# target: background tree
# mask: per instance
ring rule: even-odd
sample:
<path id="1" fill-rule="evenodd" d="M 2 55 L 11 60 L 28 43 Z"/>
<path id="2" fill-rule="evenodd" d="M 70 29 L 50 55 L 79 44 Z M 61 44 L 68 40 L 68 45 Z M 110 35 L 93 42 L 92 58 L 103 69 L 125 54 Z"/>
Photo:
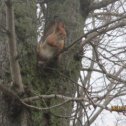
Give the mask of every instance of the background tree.
<path id="1" fill-rule="evenodd" d="M 0 88 L 1 92 L 0 109 L 0 124 L 7 126 L 26 126 L 30 125 L 45 126 L 64 126 L 73 125 L 79 126 L 83 125 L 87 126 L 92 124 L 97 118 L 103 110 L 111 111 L 109 103 L 117 98 L 119 98 L 123 106 L 124 102 L 122 100 L 125 95 L 125 86 L 126 82 L 125 77 L 125 31 L 126 21 L 125 8 L 126 4 L 125 0 L 105 0 L 101 1 L 97 0 L 55 0 L 37 0 L 37 4 L 35 0 L 28 1 L 22 0 L 16 1 L 7 0 L 5 1 L 1 1 L 0 12 L 0 28 L 1 26 L 0 35 L 0 51 L 1 55 L 0 62 L 1 69 L 0 74 Z M 37 38 L 37 34 L 43 35 L 42 39 L 47 36 L 43 36 L 48 32 L 48 24 L 57 16 L 65 23 L 67 32 L 66 48 L 62 51 L 62 60 L 59 66 L 52 68 L 47 72 L 37 68 L 36 50 Z M 13 72 L 12 67 L 16 68 L 16 62 L 20 67 Z M 22 81 L 15 83 L 18 75 Z M 36 5 L 39 7 L 36 16 Z M 10 64 L 11 72 L 10 72 L 8 63 Z M 12 44 L 17 42 L 17 46 Z M 19 68 L 18 74 L 15 73 Z M 7 47 L 8 45 L 10 49 L 9 51 Z M 15 48 L 15 50 L 10 48 L 10 47 Z M 11 27 L 8 27 L 9 23 Z M 14 51 L 18 51 L 18 53 Z"/>

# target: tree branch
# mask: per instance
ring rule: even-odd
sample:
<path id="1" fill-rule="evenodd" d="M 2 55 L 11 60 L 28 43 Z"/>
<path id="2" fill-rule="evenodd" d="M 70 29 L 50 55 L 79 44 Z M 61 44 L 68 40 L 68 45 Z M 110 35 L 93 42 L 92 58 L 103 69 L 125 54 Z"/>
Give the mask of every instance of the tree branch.
<path id="1" fill-rule="evenodd" d="M 91 18 L 92 14 L 94 16 L 104 16 L 102 15 L 106 16 L 109 16 L 122 17 L 122 15 L 126 14 L 124 13 L 120 13 L 108 12 L 97 12 L 89 15 Z"/>
<path id="2" fill-rule="evenodd" d="M 56 94 L 58 95 L 54 94 L 50 94 L 52 95 L 43 95 L 35 96 L 30 98 L 26 98 L 21 100 L 22 102 L 21 103 L 25 106 L 34 110 L 39 110 L 39 111 L 52 109 L 58 107 L 59 107 L 69 102 L 75 102 L 73 101 L 78 102 L 83 102 L 81 101 L 89 102 L 89 100 L 83 97 L 70 97 L 62 95 Z M 30 105 L 25 102 L 29 102 L 30 100 L 30 102 L 34 100 L 40 100 L 42 98 L 48 99 L 53 98 L 58 98 L 64 100 L 64 102 L 58 104 L 50 107 L 41 108 L 43 107 L 38 107 L 31 105 Z M 106 105 L 101 104 L 97 103 L 97 100 L 95 100 L 94 103 L 94 105 L 102 109 L 106 109 L 106 110 L 110 111 L 123 112 L 119 110 L 113 110 L 110 108 L 106 107 Z M 111 99 L 115 96 L 111 96 L 110 99 Z"/>
<path id="3" fill-rule="evenodd" d="M 75 102 L 83 101 L 88 102 L 90 101 L 86 98 L 82 97 L 70 97 L 62 95 L 56 94 L 58 95 L 54 94 L 50 94 L 52 95 L 41 95 L 28 98 L 22 99 L 22 104 L 29 108 L 33 109 L 34 110 L 39 110 L 39 111 L 52 109 L 63 105 L 69 102 L 77 101 Z M 30 102 L 36 100 L 40 100 L 42 98 L 48 99 L 53 98 L 58 98 L 63 100 L 65 101 L 61 103 L 53 106 L 44 108 L 38 107 L 31 105 L 27 104 L 27 102 Z M 103 109 L 112 110 L 104 106 L 97 103 L 95 103 L 96 101 L 94 103 L 95 106 L 102 107 Z"/>
<path id="4" fill-rule="evenodd" d="M 100 68 L 103 72 L 103 75 L 104 73 L 107 77 L 119 82 L 120 82 L 126 85 L 126 80 L 124 80 L 120 78 L 117 76 L 115 76 L 107 72 L 105 68 L 102 64 L 101 62 L 100 64 L 100 61 L 97 49 L 92 43 L 90 43 L 92 46 L 95 52 L 96 59 L 98 64 Z"/>
<path id="5" fill-rule="evenodd" d="M 89 101 L 88 99 L 83 97 L 84 96 L 80 97 L 71 97 L 58 94 L 42 95 L 35 96 L 27 98 L 21 99 L 12 91 L 5 87 L 4 85 L 0 84 L 0 88 L 1 92 L 2 92 L 7 95 L 9 96 L 17 99 L 19 103 L 20 103 L 26 107 L 30 108 L 34 110 L 39 110 L 39 111 L 52 109 L 58 107 L 59 107 L 69 102 L 78 102 L 82 101 L 89 102 Z M 52 99 L 52 98 L 56 99 L 56 98 L 64 100 L 64 102 L 58 104 L 50 107 L 46 107 L 44 108 L 38 107 L 31 105 L 30 105 L 26 103 L 31 102 L 33 101 L 43 99 L 41 98 L 48 99 Z M 105 109 L 111 111 L 117 111 L 118 113 L 118 110 L 110 110 L 112 109 L 105 106 L 95 102 L 97 102 L 97 100 L 95 100 L 94 103 L 94 105 L 103 109 Z"/>
<path id="6" fill-rule="evenodd" d="M 108 6 L 108 5 L 113 3 L 119 0 L 103 0 L 100 2 L 94 3 L 89 6 L 89 11 L 93 11 L 93 10 L 102 8 Z"/>
<path id="7" fill-rule="evenodd" d="M 44 99 L 58 98 L 63 100 L 67 100 L 80 101 L 82 100 L 87 101 L 86 99 L 82 97 L 78 98 L 73 98 L 71 97 L 58 94 L 52 94 L 48 95 L 40 95 L 28 98 L 25 98 L 21 100 L 24 102 L 29 102 L 41 99 L 45 98 Z"/>
<path id="8" fill-rule="evenodd" d="M 81 39 L 88 36 L 88 35 L 96 33 L 96 34 L 98 34 L 93 37 L 90 38 L 92 38 L 96 37 L 98 35 L 102 34 L 104 30 L 104 32 L 106 32 L 118 27 L 121 27 L 126 25 L 125 21 L 118 24 L 118 22 L 115 28 L 115 26 L 112 27 L 111 25 L 111 28 L 105 29 L 106 30 L 102 29 L 109 25 L 121 20 L 125 18 L 126 18 L 126 15 L 123 15 L 123 16 L 115 20 L 109 22 L 103 25 L 96 28 L 95 28 L 87 33 L 83 35 L 73 42 L 71 43 L 73 44 L 71 44 L 62 51 L 60 52 L 62 53 L 69 50 L 69 48 L 73 47 L 76 43 L 77 44 L 78 41 L 83 40 Z M 85 45 L 88 41 L 87 39 L 87 42 L 84 42 Z"/>
<path id="9" fill-rule="evenodd" d="M 10 66 L 12 79 L 14 84 L 17 89 L 18 92 L 24 92 L 24 90 L 21 76 L 20 71 L 20 69 L 18 61 L 16 58 L 17 56 L 17 50 L 16 39 L 15 30 L 14 15 L 12 3 L 12 0 L 8 0 L 4 3 L 6 3 L 6 18 L 7 22 L 6 22 L 8 34 L 8 38 L 9 52 Z"/>

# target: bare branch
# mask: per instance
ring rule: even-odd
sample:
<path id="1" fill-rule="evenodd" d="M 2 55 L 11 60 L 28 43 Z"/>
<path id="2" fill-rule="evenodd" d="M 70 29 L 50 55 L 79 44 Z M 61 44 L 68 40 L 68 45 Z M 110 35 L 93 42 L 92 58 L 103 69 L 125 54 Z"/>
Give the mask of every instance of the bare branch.
<path id="1" fill-rule="evenodd" d="M 43 95 L 35 96 L 30 98 L 26 98 L 21 100 L 23 105 L 26 105 L 24 106 L 28 107 L 32 109 L 38 110 L 42 111 L 40 110 L 46 110 L 55 108 L 63 105 L 71 101 L 77 101 L 75 102 L 82 101 L 88 102 L 88 99 L 87 99 L 83 97 L 76 98 L 72 97 L 70 97 L 62 95 L 50 94 L 52 95 Z M 42 98 L 48 99 L 53 98 L 58 98 L 66 101 L 64 101 L 64 102 L 50 107 L 42 108 L 27 104 L 26 102 L 30 102 L 36 100 L 40 100 Z M 110 110 L 110 109 L 105 107 L 105 106 L 97 104 L 98 103 L 94 103 L 95 106 L 101 107 L 101 108 Z"/>
<path id="2" fill-rule="evenodd" d="M 100 2 L 94 3 L 89 6 L 89 10 L 92 11 L 96 9 L 98 9 L 108 6 L 108 5 L 113 3 L 119 0 L 103 0 Z"/>
<path id="3" fill-rule="evenodd" d="M 80 69 L 83 71 L 88 71 L 89 72 L 90 71 L 95 72 L 104 73 L 100 70 L 96 69 L 85 68 Z"/>
<path id="4" fill-rule="evenodd" d="M 107 77 L 122 83 L 126 85 L 126 80 L 124 80 L 118 77 L 111 74 L 107 72 L 105 68 L 100 62 L 100 61 L 97 51 L 96 47 L 92 44 L 91 44 L 95 52 L 97 62 L 100 68 Z"/>
<path id="5" fill-rule="evenodd" d="M 103 15 L 101 16 L 105 15 L 103 16 L 109 16 L 122 17 L 122 15 L 126 14 L 124 13 L 120 13 L 108 12 L 98 12 L 94 13 L 88 16 L 93 16 L 91 15 L 96 16 Z"/>
<path id="6" fill-rule="evenodd" d="M 58 94 L 56 95 L 57 94 L 44 95 L 40 95 L 32 97 L 21 99 L 11 90 L 10 90 L 1 84 L 0 85 L 0 90 L 5 94 L 11 97 L 13 97 L 17 99 L 19 103 L 20 103 L 26 107 L 30 108 L 34 110 L 39 110 L 39 111 L 52 109 L 58 107 L 59 107 L 69 102 L 74 102 L 74 101 L 78 102 L 82 102 L 83 101 L 88 102 L 88 99 L 83 97 L 71 97 Z M 26 104 L 30 102 L 31 103 L 33 101 L 43 99 L 41 98 L 48 99 L 52 99 L 52 98 L 56 99 L 57 98 L 63 100 L 64 102 L 58 104 L 53 106 L 44 108 L 38 107 L 32 105 Z M 118 110 L 110 110 L 112 109 L 105 106 L 98 103 L 97 104 L 95 100 L 94 105 L 103 109 L 105 109 L 111 111 L 117 111 L 118 113 Z M 111 95 L 110 99 L 112 97 Z M 70 119 L 70 116 L 69 117 Z"/>
<path id="7" fill-rule="evenodd" d="M 74 41 L 74 42 L 72 42 L 72 44 L 67 47 L 61 53 L 63 53 L 63 52 L 68 51 L 69 48 L 73 47 L 74 45 L 77 44 L 78 41 L 82 40 L 83 37 L 87 37 L 90 34 L 95 32 L 95 33 L 98 34 L 92 38 L 96 37 L 97 35 L 101 35 L 99 33 L 104 33 L 111 30 L 115 28 L 121 27 L 126 25 L 125 21 L 120 23 L 120 24 L 117 23 L 116 27 L 113 26 L 113 28 L 111 27 L 111 29 L 110 28 L 105 31 L 104 29 L 101 28 L 104 28 L 109 25 L 121 20 L 123 19 L 126 18 L 126 15 L 122 16 L 122 17 L 115 20 L 111 21 L 97 28 L 95 28 L 87 33 L 78 38 L 77 40 Z M 87 42 L 84 42 L 85 45 Z M 97 31 L 101 29 L 101 31 Z M 101 32 L 101 31 L 103 31 Z M 103 32 L 104 31 L 104 32 Z M 97 32 L 97 33 L 96 33 Z"/>
<path id="8" fill-rule="evenodd" d="M 58 98 L 63 100 L 67 100 L 80 101 L 82 100 L 87 101 L 86 99 L 82 97 L 78 98 L 74 98 L 62 95 L 55 94 L 52 94 L 48 95 L 40 95 L 28 98 L 21 99 L 23 100 L 21 101 L 28 102 L 34 101 L 37 100 L 45 98 L 44 99 Z"/>
<path id="9" fill-rule="evenodd" d="M 59 107 L 69 102 L 74 102 L 74 101 L 78 102 L 82 102 L 83 101 L 87 102 L 89 101 L 85 98 L 83 97 L 79 97 L 73 98 L 75 97 L 70 97 L 62 95 L 56 94 L 58 95 L 54 94 L 50 94 L 52 95 L 41 95 L 29 98 L 22 99 L 21 102 L 23 105 L 34 110 L 39 110 L 39 111 L 52 109 L 58 107 Z M 53 98 L 58 98 L 63 100 L 65 101 L 61 103 L 53 106 L 44 108 L 38 107 L 31 105 L 27 104 L 27 102 L 29 102 L 30 100 L 30 102 L 34 100 L 40 100 L 42 98 L 48 99 Z M 101 109 L 105 109 L 109 111 L 117 111 L 118 113 L 118 110 L 113 110 L 110 108 L 106 107 L 106 105 L 100 104 L 96 102 L 98 101 L 94 101 L 94 105 L 101 108 Z M 114 96 L 110 96 L 112 97 L 108 97 L 111 99 L 113 99 Z"/>
<path id="10" fill-rule="evenodd" d="M 24 92 L 24 90 L 21 76 L 20 71 L 20 69 L 18 61 L 16 58 L 17 56 L 17 50 L 16 39 L 15 30 L 14 15 L 13 9 L 12 2 L 11 0 L 7 0 L 6 3 L 6 12 L 7 24 L 6 22 L 7 28 L 8 33 L 9 31 L 8 38 L 9 50 L 10 66 L 12 79 L 15 86 L 19 92 Z"/>

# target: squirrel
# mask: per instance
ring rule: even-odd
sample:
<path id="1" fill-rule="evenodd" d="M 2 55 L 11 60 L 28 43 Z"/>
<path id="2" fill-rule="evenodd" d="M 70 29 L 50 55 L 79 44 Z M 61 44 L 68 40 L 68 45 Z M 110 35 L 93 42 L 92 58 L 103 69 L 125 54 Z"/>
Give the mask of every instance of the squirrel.
<path id="1" fill-rule="evenodd" d="M 42 42 L 38 43 L 37 48 L 38 64 L 45 66 L 49 64 L 52 60 L 56 59 L 55 61 L 57 62 L 58 61 L 59 63 L 61 52 L 64 48 L 65 44 L 66 37 L 66 33 L 65 26 L 63 22 L 59 21 L 60 22 L 55 22 L 53 28 L 52 26 L 53 30 L 52 33 L 51 33 L 45 38 L 44 42 Z"/>

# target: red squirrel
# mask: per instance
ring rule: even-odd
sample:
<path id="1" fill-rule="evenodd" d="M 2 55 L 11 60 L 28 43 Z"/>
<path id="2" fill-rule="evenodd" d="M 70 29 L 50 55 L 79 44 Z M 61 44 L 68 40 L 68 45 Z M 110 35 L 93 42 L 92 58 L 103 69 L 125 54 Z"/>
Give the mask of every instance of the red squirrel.
<path id="1" fill-rule="evenodd" d="M 46 37 L 44 42 L 42 42 L 38 43 L 37 48 L 38 62 L 40 65 L 44 65 L 44 66 L 48 64 L 51 61 L 55 59 L 57 59 L 56 62 L 60 59 L 60 53 L 63 49 L 65 44 L 66 34 L 66 32 L 65 27 L 63 22 L 55 22 L 54 26 L 53 27 L 53 32 L 51 33 Z"/>

